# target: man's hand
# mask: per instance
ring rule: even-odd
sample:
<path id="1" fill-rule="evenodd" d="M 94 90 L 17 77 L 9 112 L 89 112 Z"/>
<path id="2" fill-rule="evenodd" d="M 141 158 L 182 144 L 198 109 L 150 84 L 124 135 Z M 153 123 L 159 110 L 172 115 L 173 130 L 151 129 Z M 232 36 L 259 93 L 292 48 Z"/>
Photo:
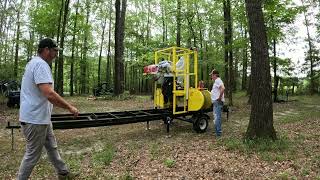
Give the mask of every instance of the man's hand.
<path id="1" fill-rule="evenodd" d="M 77 117 L 79 113 L 78 109 L 75 107 L 71 105 L 70 105 L 69 109 L 68 107 L 69 112 L 73 114 L 75 118 L 76 117 Z"/>

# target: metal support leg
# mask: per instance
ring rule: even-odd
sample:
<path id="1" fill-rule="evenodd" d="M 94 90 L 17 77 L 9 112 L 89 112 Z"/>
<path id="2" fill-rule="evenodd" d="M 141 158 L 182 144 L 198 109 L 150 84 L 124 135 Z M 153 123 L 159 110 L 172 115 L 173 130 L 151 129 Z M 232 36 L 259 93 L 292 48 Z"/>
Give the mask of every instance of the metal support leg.
<path id="1" fill-rule="evenodd" d="M 168 134 L 169 132 L 169 130 L 172 119 L 170 117 L 166 117 L 167 131 Z"/>
<path id="2" fill-rule="evenodd" d="M 149 123 L 149 121 L 147 121 L 147 130 L 150 130 Z"/>
<path id="3" fill-rule="evenodd" d="M 12 141 L 11 143 L 12 147 L 12 152 L 14 149 L 14 136 L 13 129 L 11 129 L 11 133 Z"/>

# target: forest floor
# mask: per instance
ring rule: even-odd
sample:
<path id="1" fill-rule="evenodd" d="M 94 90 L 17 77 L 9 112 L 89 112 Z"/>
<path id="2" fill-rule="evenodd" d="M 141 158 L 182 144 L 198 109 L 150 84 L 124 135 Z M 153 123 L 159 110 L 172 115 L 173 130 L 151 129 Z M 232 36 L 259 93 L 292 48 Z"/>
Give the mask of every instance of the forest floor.
<path id="1" fill-rule="evenodd" d="M 237 93 L 234 98 L 234 105 L 228 121 L 224 113 L 223 118 L 223 136 L 218 139 L 214 136 L 212 118 L 212 114 L 207 132 L 200 134 L 195 133 L 192 128 L 192 124 L 183 121 L 175 120 L 170 128 L 170 136 L 167 135 L 165 126 L 162 121 L 154 121 L 150 123 L 151 130 L 146 130 L 146 123 L 142 123 L 105 127 L 64 130 L 55 130 L 59 150 L 62 156 L 72 171 L 80 172 L 78 179 L 320 179 L 320 96 L 299 96 L 289 97 L 290 102 L 274 104 L 274 126 L 277 132 L 278 140 L 274 142 L 264 141 L 242 141 L 249 121 L 250 107 L 247 103 L 247 97 L 242 93 Z M 14 179 L 18 170 L 25 148 L 24 138 L 19 130 L 14 130 L 14 150 L 11 150 L 11 132 L 5 128 L 7 121 L 18 122 L 18 109 L 8 109 L 5 105 L 5 101 L 3 97 L 0 102 L 0 179 Z M 119 99 L 114 98 L 93 100 L 86 97 L 65 97 L 79 108 L 80 112 L 98 112 L 132 110 L 136 110 L 152 108 L 152 100 L 147 96 L 130 96 Z M 45 152 L 33 171 L 31 179 L 56 179 L 55 171 L 47 159 Z M 54 109 L 54 113 L 67 113 L 61 109 Z"/>

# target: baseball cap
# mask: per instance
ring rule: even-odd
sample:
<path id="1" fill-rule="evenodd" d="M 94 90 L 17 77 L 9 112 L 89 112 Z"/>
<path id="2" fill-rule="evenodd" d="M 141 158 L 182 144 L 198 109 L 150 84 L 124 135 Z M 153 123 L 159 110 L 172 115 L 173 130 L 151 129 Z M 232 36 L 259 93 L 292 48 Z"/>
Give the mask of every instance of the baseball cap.
<path id="1" fill-rule="evenodd" d="M 57 41 L 52 40 L 54 39 L 49 38 L 45 38 L 41 40 L 40 41 L 38 45 L 38 49 L 45 48 L 53 48 L 57 50 L 61 50 L 63 49 L 59 48 L 56 42 Z"/>
<path id="2" fill-rule="evenodd" d="M 220 75 L 219 74 L 219 72 L 217 70 L 213 69 L 209 75 L 216 74 Z"/>

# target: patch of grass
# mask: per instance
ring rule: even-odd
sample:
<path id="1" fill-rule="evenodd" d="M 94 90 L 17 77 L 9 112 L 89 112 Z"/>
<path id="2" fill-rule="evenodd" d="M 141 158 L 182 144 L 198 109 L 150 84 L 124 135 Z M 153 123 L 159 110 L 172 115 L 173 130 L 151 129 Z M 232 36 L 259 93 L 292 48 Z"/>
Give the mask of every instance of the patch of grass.
<path id="1" fill-rule="evenodd" d="M 290 176 L 290 174 L 286 171 L 279 173 L 277 177 L 279 179 L 284 180 L 288 180 Z"/>
<path id="2" fill-rule="evenodd" d="M 268 152 L 272 151 L 273 152 L 277 152 L 281 151 L 282 152 L 289 149 L 291 143 L 287 137 L 280 137 L 280 138 L 274 141 L 273 141 L 269 139 L 263 139 L 249 140 L 245 140 L 244 142 L 249 149 L 252 149 L 259 152 L 264 152 L 264 151 Z"/>
<path id="3" fill-rule="evenodd" d="M 134 178 L 129 174 L 131 173 L 127 172 L 126 173 L 118 178 L 121 180 L 133 180 Z"/>
<path id="4" fill-rule="evenodd" d="M 93 156 L 93 163 L 97 165 L 110 165 L 110 164 L 112 161 L 115 154 L 115 149 L 112 144 L 107 144 L 103 149 L 101 152 L 94 153 Z"/>
<path id="5" fill-rule="evenodd" d="M 83 156 L 79 155 L 81 156 L 76 155 L 78 156 L 66 156 L 65 159 L 66 162 L 72 170 L 76 171 L 76 172 L 80 170 L 78 169 L 80 169 L 83 158 Z"/>
<path id="6" fill-rule="evenodd" d="M 242 152 L 243 152 L 247 151 L 247 147 L 245 145 L 242 140 L 234 138 L 228 138 L 230 139 L 226 139 L 226 141 L 218 141 L 218 143 L 226 146 L 228 150 L 238 150 Z"/>
<path id="7" fill-rule="evenodd" d="M 317 155 L 312 158 L 312 162 L 316 167 L 320 167 L 320 155 Z"/>
<path id="8" fill-rule="evenodd" d="M 67 142 L 62 145 L 70 147 L 71 146 L 76 147 L 82 149 L 80 148 L 84 148 L 89 147 L 93 145 L 94 141 L 93 141 L 87 137 L 75 137 L 77 138 L 73 138 L 69 139 L 72 141 L 65 141 Z"/>
<path id="9" fill-rule="evenodd" d="M 286 124 L 287 123 L 303 122 L 304 121 L 307 119 L 314 118 L 316 118 L 320 116 L 320 111 L 316 110 L 318 109 L 312 109 L 315 107 L 310 107 L 302 106 L 298 104 L 296 105 L 297 107 L 295 108 L 299 108 L 299 109 L 298 113 L 284 116 L 280 118 L 279 122 L 282 123 Z"/>
<path id="10" fill-rule="evenodd" d="M 301 174 L 304 176 L 306 176 L 310 174 L 310 170 L 306 168 L 303 168 Z"/>
<path id="11" fill-rule="evenodd" d="M 279 139 L 274 141 L 266 139 L 247 140 L 243 141 L 242 139 L 230 138 L 228 138 L 222 141 L 217 142 L 217 143 L 225 146 L 228 150 L 237 151 L 238 151 L 249 154 L 254 153 L 258 153 L 263 160 L 268 161 L 283 161 L 289 158 L 292 153 L 293 149 L 292 146 L 293 146 L 291 141 L 286 137 L 280 137 Z"/>
<path id="12" fill-rule="evenodd" d="M 159 144 L 155 143 L 152 143 L 150 147 L 150 152 L 152 161 L 153 160 L 158 159 L 160 154 L 160 149 Z"/>
<path id="13" fill-rule="evenodd" d="M 175 160 L 168 158 L 166 160 L 165 158 L 164 165 L 169 168 L 175 167 L 174 166 L 176 162 L 175 161 Z"/>
<path id="14" fill-rule="evenodd" d="M 264 152 L 260 152 L 259 154 L 262 160 L 263 158 L 263 160 L 268 162 L 277 161 L 286 161 L 284 160 L 288 159 L 283 153 L 279 153 L 277 154 L 269 152 L 263 151 Z"/>

